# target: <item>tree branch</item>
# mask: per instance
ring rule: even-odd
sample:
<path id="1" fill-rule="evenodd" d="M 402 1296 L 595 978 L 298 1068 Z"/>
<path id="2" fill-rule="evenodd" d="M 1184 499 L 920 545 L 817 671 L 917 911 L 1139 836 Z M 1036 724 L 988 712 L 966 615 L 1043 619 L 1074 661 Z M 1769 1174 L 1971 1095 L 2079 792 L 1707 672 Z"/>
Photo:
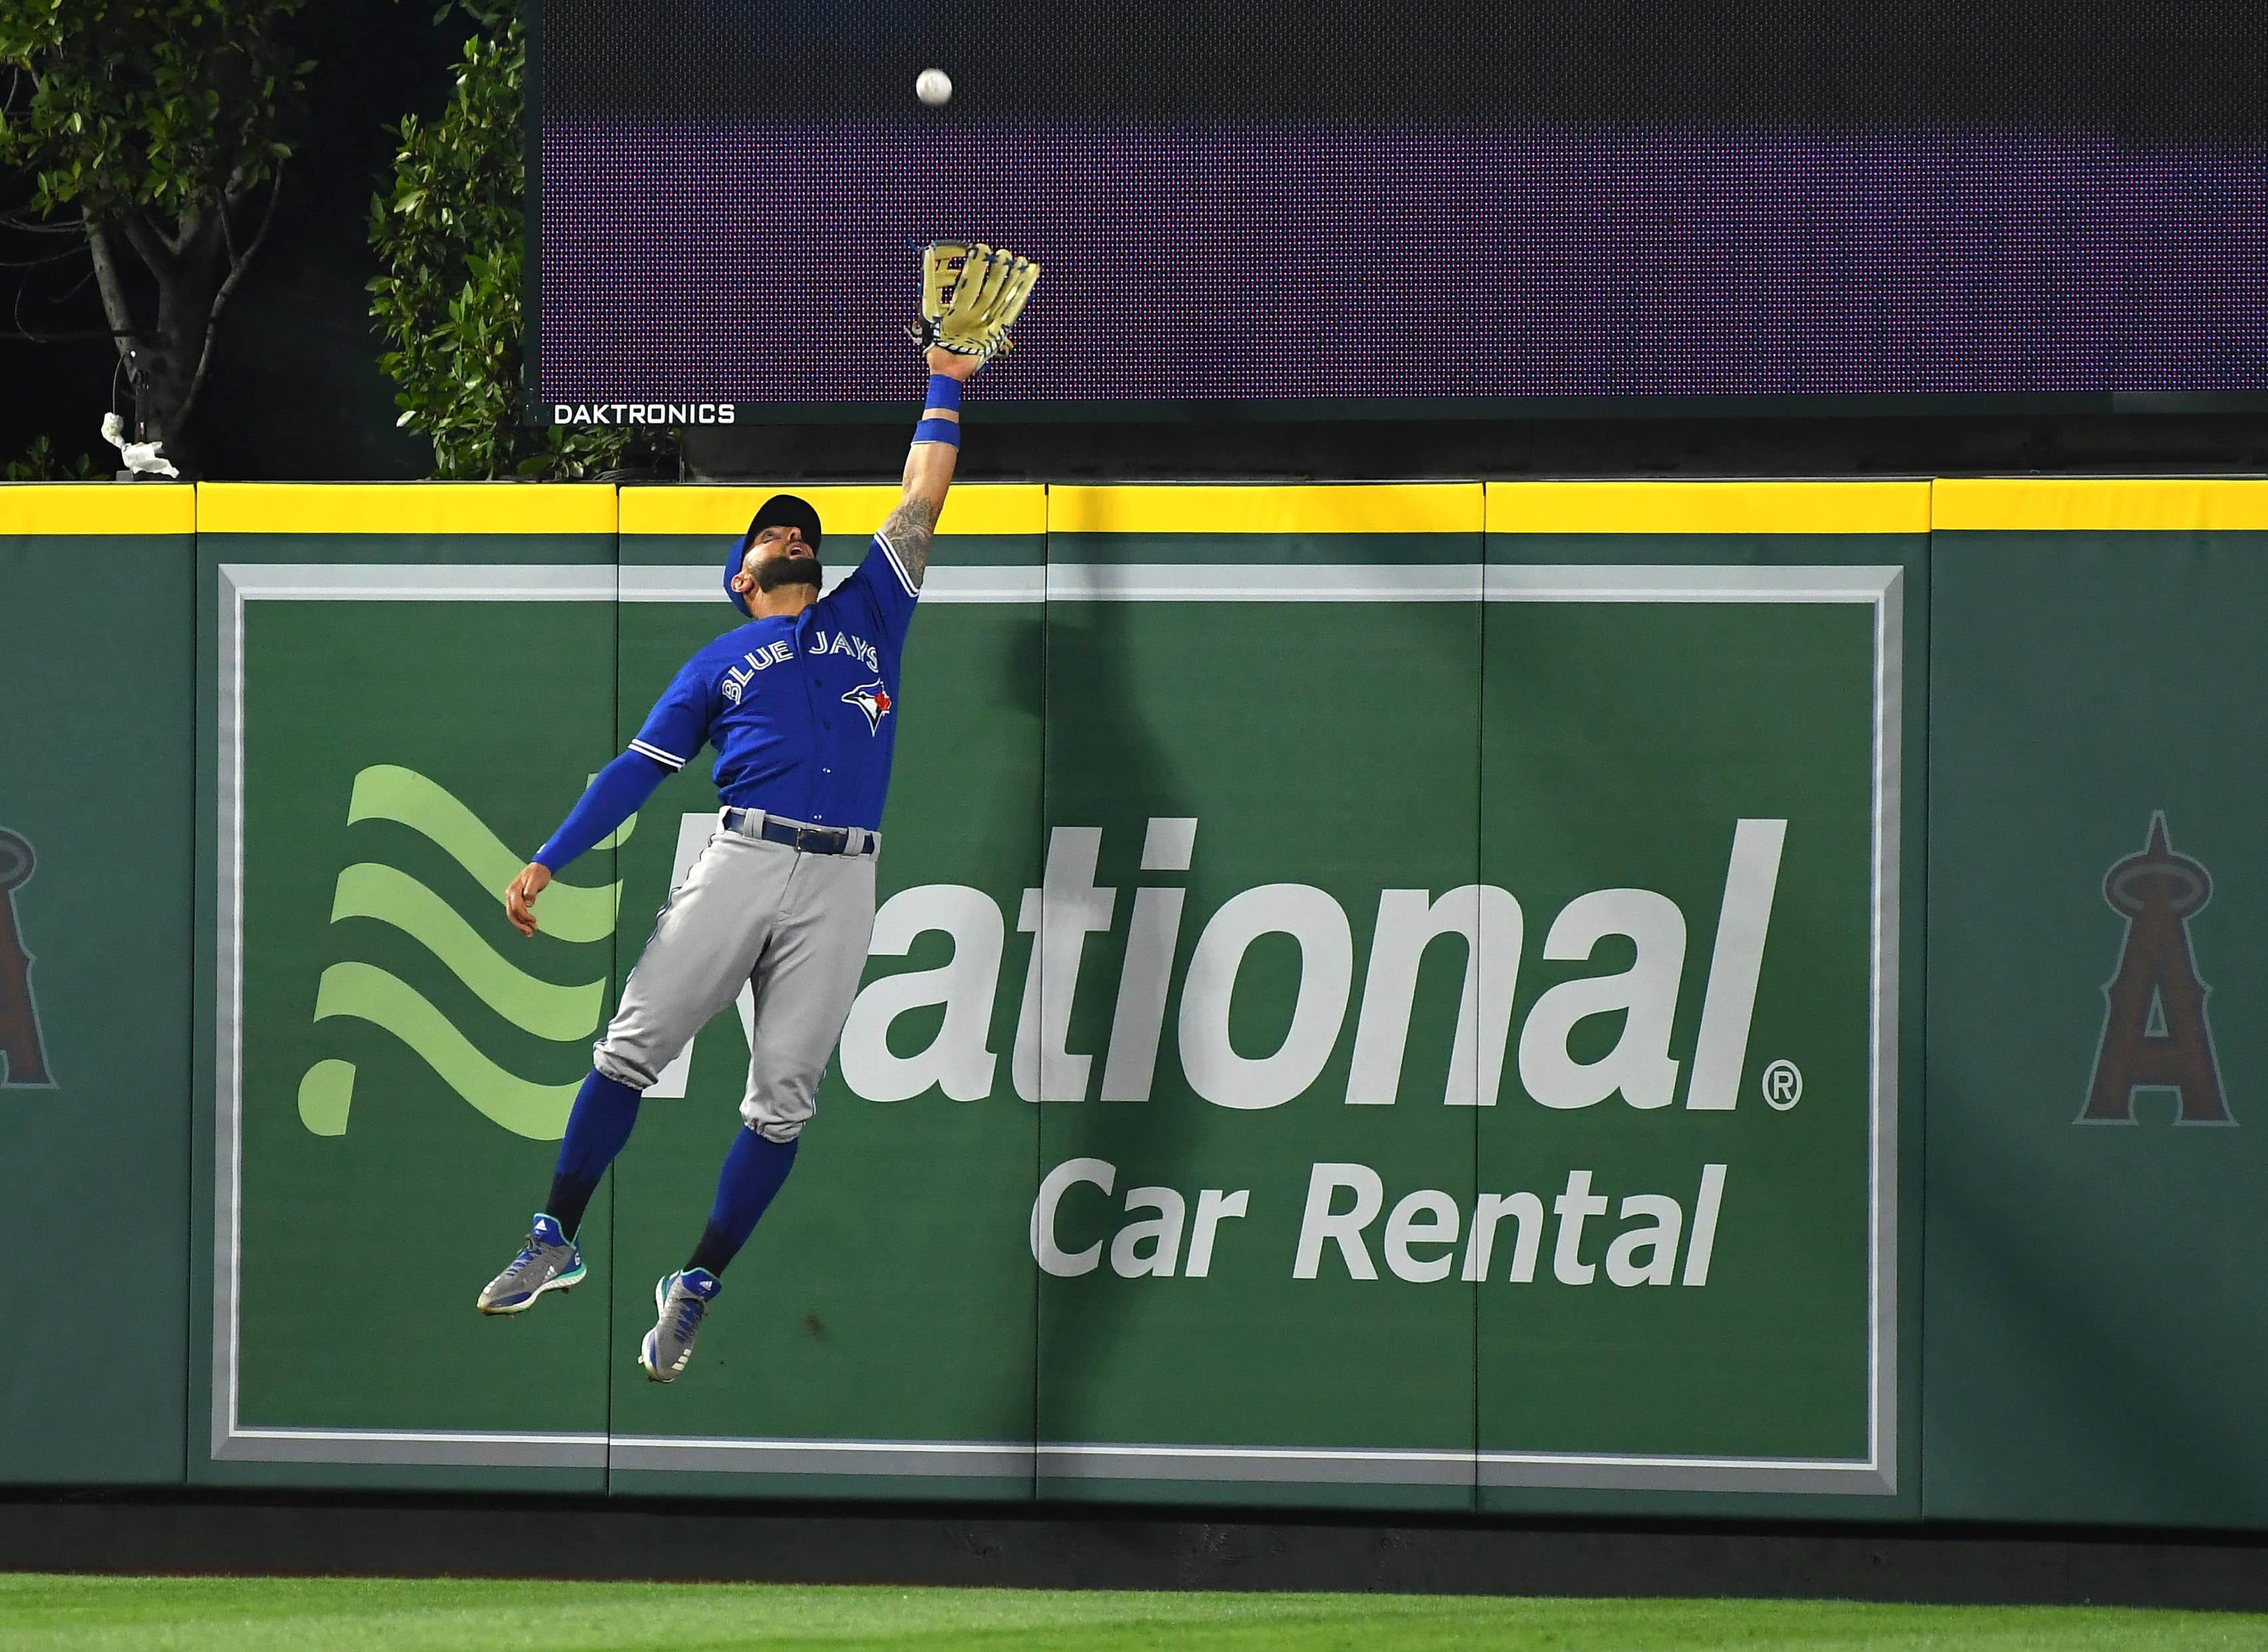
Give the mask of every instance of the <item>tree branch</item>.
<path id="1" fill-rule="evenodd" d="M 232 281 L 244 261 L 238 252 L 233 225 L 233 209 L 240 198 L 225 190 L 217 215 Z M 275 203 L 275 192 L 271 192 L 266 213 L 272 214 Z M 260 236 L 264 237 L 267 219 L 264 215 Z M 240 174 L 232 174 L 231 188 Z"/>
<path id="2" fill-rule="evenodd" d="M 74 246 L 52 254 L 27 260 L 0 259 L 0 269 L 33 269 L 77 257 L 84 250 L 83 247 Z"/>
<path id="3" fill-rule="evenodd" d="M 121 215 L 120 223 L 133 250 L 161 281 L 173 273 L 175 248 L 139 209 L 130 209 Z"/>
<path id="4" fill-rule="evenodd" d="M 167 235 L 162 227 L 157 227 L 157 232 L 168 249 L 177 259 L 183 256 L 205 229 L 204 213 L 201 206 L 192 205 L 186 208 L 176 221 L 174 233 Z"/>
<path id="5" fill-rule="evenodd" d="M 247 269 L 266 240 L 272 225 L 283 181 L 283 167 L 278 164 L 257 232 L 239 254 L 225 207 L 219 216 L 227 248 L 231 270 L 217 290 L 210 306 L 197 365 L 188 390 L 173 420 L 177 425 L 186 426 L 205 381 L 222 315 Z"/>
<path id="6" fill-rule="evenodd" d="M 0 338 L 42 344 L 87 341 L 121 336 L 107 329 L 88 329 L 44 334 L 19 328 L 0 333 Z"/>
<path id="7" fill-rule="evenodd" d="M 119 271 L 108 227 L 89 215 L 85 224 L 98 288 L 116 347 L 131 379 L 138 387 L 140 374 L 136 360 L 141 343 Z"/>

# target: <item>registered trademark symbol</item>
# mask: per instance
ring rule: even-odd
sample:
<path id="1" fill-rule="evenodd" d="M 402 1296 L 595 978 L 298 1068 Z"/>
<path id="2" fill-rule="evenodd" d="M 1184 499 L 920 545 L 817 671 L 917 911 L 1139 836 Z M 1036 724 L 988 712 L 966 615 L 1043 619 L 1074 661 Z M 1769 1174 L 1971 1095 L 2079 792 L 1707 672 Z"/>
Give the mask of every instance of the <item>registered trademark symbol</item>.
<path id="1" fill-rule="evenodd" d="M 1803 1087 L 1802 1077 L 1799 1068 L 1792 1062 L 1785 1059 L 1775 1059 L 1764 1071 L 1761 1088 L 1764 1101 L 1776 1110 L 1786 1111 L 1794 1107 L 1800 1099 Z"/>

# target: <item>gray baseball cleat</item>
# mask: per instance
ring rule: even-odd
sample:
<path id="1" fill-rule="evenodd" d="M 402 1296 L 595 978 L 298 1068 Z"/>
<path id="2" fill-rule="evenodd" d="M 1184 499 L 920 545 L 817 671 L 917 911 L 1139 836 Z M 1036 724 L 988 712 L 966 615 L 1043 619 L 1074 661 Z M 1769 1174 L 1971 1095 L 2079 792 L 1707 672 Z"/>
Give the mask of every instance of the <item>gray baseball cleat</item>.
<path id="1" fill-rule="evenodd" d="M 578 1248 L 566 1237 L 558 1221 L 546 1213 L 535 1215 L 530 1236 L 513 1262 L 480 1293 L 476 1304 L 482 1314 L 509 1315 L 525 1311 L 547 1290 L 567 1291 L 585 1279 L 586 1269 Z"/>
<path id="2" fill-rule="evenodd" d="M 650 1381 L 663 1383 L 673 1381 L 687 1366 L 705 1309 L 720 1288 L 720 1280 L 704 1269 L 666 1274 L 656 1285 L 655 1298 L 659 1322 L 643 1339 L 638 1361 Z"/>

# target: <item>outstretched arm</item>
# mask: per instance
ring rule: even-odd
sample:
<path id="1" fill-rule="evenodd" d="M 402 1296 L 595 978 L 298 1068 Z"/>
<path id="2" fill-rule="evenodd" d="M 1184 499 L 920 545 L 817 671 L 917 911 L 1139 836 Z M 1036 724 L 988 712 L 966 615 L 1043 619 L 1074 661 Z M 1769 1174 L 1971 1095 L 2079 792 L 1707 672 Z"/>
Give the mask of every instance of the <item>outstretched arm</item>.
<path id="1" fill-rule="evenodd" d="M 626 751 L 597 775 L 561 827 L 506 890 L 506 910 L 509 919 L 524 935 L 534 936 L 538 926 L 532 906 L 557 868 L 564 866 L 610 834 L 639 810 L 671 771 L 663 764 L 637 751 Z"/>
<path id="2" fill-rule="evenodd" d="M 909 451 L 903 476 L 902 503 L 880 528 L 909 578 L 917 586 L 923 580 L 937 521 L 953 479 L 957 461 L 960 418 L 959 389 L 982 368 L 985 358 L 932 347 L 926 352 L 932 380 L 927 406 Z M 938 385 L 939 378 L 950 381 L 949 390 Z"/>

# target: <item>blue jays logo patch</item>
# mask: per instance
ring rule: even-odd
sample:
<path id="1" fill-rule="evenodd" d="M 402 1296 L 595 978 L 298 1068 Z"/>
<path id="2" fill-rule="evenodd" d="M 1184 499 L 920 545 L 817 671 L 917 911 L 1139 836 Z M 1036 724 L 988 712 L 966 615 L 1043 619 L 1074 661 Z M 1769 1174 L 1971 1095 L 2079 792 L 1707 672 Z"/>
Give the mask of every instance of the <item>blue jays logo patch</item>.
<path id="1" fill-rule="evenodd" d="M 870 724 L 870 732 L 878 733 L 880 720 L 892 708 L 892 698 L 884 683 L 879 680 L 853 689 L 842 697 L 844 703 L 857 705 L 865 712 Z"/>

